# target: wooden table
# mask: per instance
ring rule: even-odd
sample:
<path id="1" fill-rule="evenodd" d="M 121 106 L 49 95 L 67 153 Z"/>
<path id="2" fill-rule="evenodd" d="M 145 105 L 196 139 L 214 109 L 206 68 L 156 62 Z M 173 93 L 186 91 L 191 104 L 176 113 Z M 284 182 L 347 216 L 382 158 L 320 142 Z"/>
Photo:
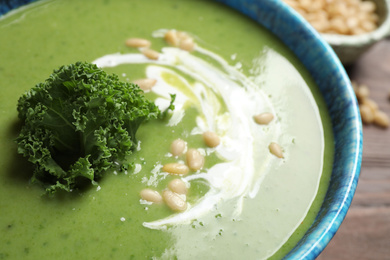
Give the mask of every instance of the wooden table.
<path id="1" fill-rule="evenodd" d="M 390 128 L 384 129 L 373 126 L 363 126 L 363 157 L 361 173 L 356 193 L 349 211 L 339 230 L 324 251 L 317 259 L 321 260 L 366 259 L 374 260 L 379 259 L 390 259 Z M 354 64 L 347 69 L 350 78 L 361 84 L 365 84 L 370 87 L 371 98 L 378 103 L 379 107 L 390 116 L 390 39 L 386 39 L 377 43 L 371 48 Z"/>

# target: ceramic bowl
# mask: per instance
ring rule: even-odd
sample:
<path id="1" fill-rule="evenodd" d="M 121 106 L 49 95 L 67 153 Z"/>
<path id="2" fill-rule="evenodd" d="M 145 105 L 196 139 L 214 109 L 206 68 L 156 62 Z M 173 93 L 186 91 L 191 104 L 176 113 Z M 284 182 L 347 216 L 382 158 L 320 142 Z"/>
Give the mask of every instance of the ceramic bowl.
<path id="1" fill-rule="evenodd" d="M 320 34 L 332 47 L 344 65 L 349 65 L 356 61 L 362 53 L 363 53 L 373 45 L 380 40 L 381 40 L 390 35 L 390 4 L 389 0 L 371 0 L 376 3 L 377 9 L 377 13 L 379 17 L 379 22 L 380 26 L 372 32 L 364 34 L 358 35 L 349 36 L 345 35 L 329 34 Z"/>
<path id="2" fill-rule="evenodd" d="M 330 185 L 323 205 L 314 223 L 299 243 L 285 258 L 290 259 L 315 259 L 327 245 L 338 229 L 346 214 L 355 191 L 360 171 L 362 151 L 362 127 L 356 98 L 347 75 L 340 61 L 333 50 L 305 20 L 279 0 L 269 0 L 265 1 L 259 0 L 217 0 L 226 4 L 250 17 L 270 30 L 286 44 L 295 54 L 307 68 L 322 92 L 330 113 L 333 127 L 335 142 L 335 157 Z M 18 6 L 33 1 L 31 0 L 14 0 L 0 5 L 0 15 Z"/>
<path id="3" fill-rule="evenodd" d="M 288 46 L 308 69 L 319 87 L 327 104 L 332 122 L 335 141 L 335 157 L 330 184 L 325 200 L 315 221 L 298 245 L 284 258 L 289 259 L 315 259 L 323 250 L 337 231 L 346 215 L 356 188 L 360 171 L 362 151 L 362 127 L 357 102 L 348 77 L 342 64 L 333 50 L 313 28 L 298 14 L 279 0 L 269 0 L 265 1 L 255 0 L 219 0 L 250 17 L 270 30 Z"/>
<path id="4" fill-rule="evenodd" d="M 0 16 L 18 7 L 31 2 L 36 1 L 34 0 L 5 0 L 1 0 L 0 3 Z"/>

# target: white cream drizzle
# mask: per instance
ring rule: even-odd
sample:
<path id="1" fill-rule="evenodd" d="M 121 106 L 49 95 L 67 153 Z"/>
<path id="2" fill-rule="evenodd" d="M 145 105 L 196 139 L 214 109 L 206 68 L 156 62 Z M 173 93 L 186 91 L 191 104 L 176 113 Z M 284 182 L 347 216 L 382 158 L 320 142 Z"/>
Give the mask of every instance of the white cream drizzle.
<path id="1" fill-rule="evenodd" d="M 176 94 L 175 109 L 168 125 L 175 125 L 183 118 L 186 106 L 191 103 L 197 106 L 200 114 L 196 119 L 197 127 L 192 130 L 192 134 L 201 133 L 208 130 L 216 132 L 221 138 L 221 145 L 214 149 L 218 156 L 224 159 L 224 162 L 215 165 L 206 171 L 202 171 L 185 177 L 184 181 L 191 181 L 197 179 L 204 179 L 209 183 L 210 188 L 203 198 L 193 205 L 189 205 L 187 210 L 153 222 L 145 222 L 144 226 L 153 229 L 164 229 L 168 225 L 188 223 L 206 214 L 225 201 L 235 200 L 236 208 L 233 218 L 241 214 L 244 197 L 255 197 L 260 187 L 261 182 L 269 171 L 268 166 L 271 159 L 276 158 L 269 153 L 268 144 L 272 141 L 278 142 L 281 130 L 280 124 L 276 119 L 267 126 L 262 126 L 255 124 L 252 117 L 257 113 L 268 112 L 276 114 L 270 101 L 260 88 L 251 81 L 234 66 L 229 65 L 223 58 L 212 52 L 197 46 L 195 51 L 216 61 L 216 66 L 188 52 L 172 47 L 163 48 L 159 60 L 149 60 L 141 54 L 111 54 L 98 58 L 93 62 L 100 67 L 113 67 L 123 64 L 131 64 L 140 63 L 149 64 L 146 70 L 146 77 L 157 79 L 157 84 L 153 87 L 152 91 L 160 96 L 155 103 L 163 110 L 169 105 L 170 94 Z M 169 84 L 162 76 L 167 74 L 173 75 L 185 86 L 185 90 Z M 195 83 L 189 82 L 179 74 L 189 76 Z M 221 111 L 222 106 L 227 106 L 228 113 Z M 263 132 L 264 127 L 269 129 Z"/>

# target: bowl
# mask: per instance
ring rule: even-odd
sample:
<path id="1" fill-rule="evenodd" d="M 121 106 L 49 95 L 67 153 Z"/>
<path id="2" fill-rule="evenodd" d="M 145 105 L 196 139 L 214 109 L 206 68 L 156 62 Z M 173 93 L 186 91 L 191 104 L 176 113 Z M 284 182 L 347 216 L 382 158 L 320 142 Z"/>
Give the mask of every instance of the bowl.
<path id="1" fill-rule="evenodd" d="M 270 0 L 266 1 L 256 0 L 216 0 L 241 12 L 261 24 L 283 41 L 288 48 L 292 50 L 311 74 L 321 91 L 328 107 L 333 127 L 335 146 L 335 158 L 329 187 L 321 209 L 313 224 L 301 240 L 285 258 L 290 259 L 315 259 L 322 251 L 334 235 L 345 217 L 352 200 L 357 184 L 361 165 L 362 149 L 362 126 L 356 98 L 353 91 L 351 84 L 342 64 L 333 50 L 323 39 L 305 20 L 279 0 Z M 32 0 L 14 1 L 12 5 L 5 4 L 3 10 L 8 10 Z"/>
<path id="2" fill-rule="evenodd" d="M 25 4 L 35 1 L 36 0 L 13 0 L 15 1 L 9 0 L 10 1 L 5 0 L 7 1 L 1 1 L 0 4 L 0 16 L 12 10 Z"/>
<path id="3" fill-rule="evenodd" d="M 337 231 L 345 217 L 354 195 L 360 173 L 362 152 L 362 126 L 357 102 L 349 79 L 340 60 L 327 42 L 297 13 L 282 2 L 277 0 L 262 1 L 256 0 L 218 0 L 245 14 L 264 26 L 272 32 L 288 46 L 302 62 L 309 71 L 319 87 L 327 104 L 331 118 L 335 145 L 335 156 L 330 185 L 320 211 L 311 227 L 294 249 L 284 258 L 288 259 L 315 259 L 323 250 Z M 386 31 L 388 26 L 387 22 L 367 38 L 363 36 L 355 36 L 359 41 L 359 45 L 370 43 Z M 348 43 L 352 46 L 352 42 L 344 41 Z"/>
<path id="4" fill-rule="evenodd" d="M 378 16 L 378 22 L 379 26 L 375 30 L 368 33 L 361 34 L 357 35 L 345 35 L 339 34 L 321 33 L 321 36 L 331 45 L 333 49 L 336 53 L 341 61 L 345 65 L 349 65 L 353 63 L 368 49 L 377 42 L 381 40 L 390 35 L 390 18 L 389 14 L 390 4 L 389 0 L 368 0 L 376 4 L 376 13 Z"/>
<path id="5" fill-rule="evenodd" d="M 363 53 L 373 45 L 380 40 L 381 40 L 390 35 L 390 17 L 389 12 L 390 4 L 388 0 L 371 0 L 376 3 L 377 9 L 377 13 L 379 17 L 379 27 L 375 30 L 369 33 L 359 35 L 345 36 L 347 35 L 325 34 L 321 34 L 325 41 L 329 43 L 332 47 L 344 65 L 349 65 L 356 61 L 362 53 Z"/>

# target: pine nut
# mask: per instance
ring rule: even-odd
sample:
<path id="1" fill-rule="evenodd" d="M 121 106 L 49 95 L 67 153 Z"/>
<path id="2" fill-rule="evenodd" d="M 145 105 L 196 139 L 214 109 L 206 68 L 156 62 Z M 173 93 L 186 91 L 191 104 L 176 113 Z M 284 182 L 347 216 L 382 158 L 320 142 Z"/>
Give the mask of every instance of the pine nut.
<path id="1" fill-rule="evenodd" d="M 343 18 L 341 17 L 336 17 L 330 20 L 330 29 L 332 29 L 339 33 L 340 34 L 346 34 L 348 32 L 348 28 L 345 23 Z"/>
<path id="2" fill-rule="evenodd" d="M 189 38 L 182 40 L 179 45 L 180 49 L 185 50 L 190 52 L 194 50 L 195 48 L 195 44 L 192 38 Z"/>
<path id="3" fill-rule="evenodd" d="M 180 179 L 175 179 L 171 181 L 170 181 L 168 185 L 168 187 L 171 191 L 176 193 L 178 194 L 182 194 L 186 195 L 188 190 L 187 191 L 187 186 L 185 182 Z"/>
<path id="4" fill-rule="evenodd" d="M 273 142 L 269 145 L 269 149 L 272 154 L 279 158 L 284 158 L 282 149 L 279 145 L 279 144 Z"/>
<path id="5" fill-rule="evenodd" d="M 160 54 L 160 53 L 154 50 L 146 48 L 146 49 L 141 50 L 142 54 L 146 56 L 148 59 L 157 60 L 159 58 Z"/>
<path id="6" fill-rule="evenodd" d="M 184 140 L 180 139 L 177 139 L 173 141 L 170 147 L 170 151 L 173 156 L 179 156 L 183 154 L 185 150 L 186 146 L 186 142 Z"/>
<path id="7" fill-rule="evenodd" d="M 186 165 L 179 163 L 168 163 L 163 166 L 162 171 L 166 172 L 170 174 L 179 175 L 183 175 L 188 174 L 189 170 L 189 169 Z"/>
<path id="8" fill-rule="evenodd" d="M 369 88 L 365 85 L 360 85 L 358 89 L 357 90 L 356 97 L 357 95 L 358 100 L 362 102 L 364 99 L 369 97 L 370 93 L 370 92 Z"/>
<path id="9" fill-rule="evenodd" d="M 374 113 L 374 123 L 378 126 L 385 128 L 389 127 L 390 121 L 388 116 L 383 111 L 379 111 L 379 110 Z"/>
<path id="10" fill-rule="evenodd" d="M 361 117 L 363 123 L 365 124 L 369 124 L 373 123 L 374 119 L 374 114 L 369 106 L 364 104 L 359 105 Z"/>
<path id="11" fill-rule="evenodd" d="M 181 41 L 185 40 L 191 37 L 185 32 L 181 31 L 176 31 L 177 36 L 180 40 Z"/>
<path id="12" fill-rule="evenodd" d="M 179 47 L 180 49 L 188 51 L 192 51 L 196 48 L 195 47 L 194 39 L 190 37 L 187 33 L 181 31 L 169 30 L 164 36 L 165 41 L 169 44 L 173 46 Z"/>
<path id="13" fill-rule="evenodd" d="M 360 10 L 367 12 L 374 12 L 376 8 L 376 7 L 375 3 L 368 1 L 362 1 L 360 4 Z"/>
<path id="14" fill-rule="evenodd" d="M 266 125 L 270 123 L 274 118 L 274 115 L 270 113 L 263 113 L 256 115 L 253 117 L 256 123 L 262 125 Z"/>
<path id="15" fill-rule="evenodd" d="M 318 31 L 324 31 L 328 29 L 329 27 L 329 22 L 327 21 L 313 21 L 311 22 L 310 22 L 313 27 Z"/>
<path id="16" fill-rule="evenodd" d="M 196 149 L 192 149 L 194 148 L 187 150 L 186 156 L 187 164 L 190 169 L 196 171 L 202 169 L 204 165 L 204 160 L 205 162 L 204 156 L 200 154 L 200 152 Z"/>
<path id="17" fill-rule="evenodd" d="M 309 11 L 308 9 L 312 3 L 311 4 L 311 0 L 299 0 L 301 7 L 307 11 Z"/>
<path id="18" fill-rule="evenodd" d="M 184 211 L 187 209 L 187 205 L 186 201 L 182 199 L 179 195 L 169 190 L 164 190 L 162 194 L 162 196 L 167 206 L 174 211 L 179 212 Z"/>
<path id="19" fill-rule="evenodd" d="M 142 90 L 146 91 L 150 91 L 156 83 L 158 81 L 155 79 L 150 79 L 147 78 L 143 79 L 139 79 L 134 81 L 133 83 L 139 86 Z"/>
<path id="20" fill-rule="evenodd" d="M 172 30 L 169 30 L 164 36 L 165 41 L 169 44 L 173 46 L 179 46 L 179 43 L 180 41 L 177 35 L 176 31 Z"/>
<path id="21" fill-rule="evenodd" d="M 350 29 L 358 27 L 359 23 L 359 20 L 355 17 L 349 17 L 346 19 L 346 23 L 347 27 L 351 28 Z"/>
<path id="22" fill-rule="evenodd" d="M 298 12 L 298 13 L 304 17 L 307 15 L 307 12 L 301 8 L 297 8 L 294 10 Z"/>
<path id="23" fill-rule="evenodd" d="M 358 35 L 366 33 L 367 31 L 359 27 L 354 27 L 356 28 L 351 28 L 350 31 L 352 35 Z"/>
<path id="24" fill-rule="evenodd" d="M 360 24 L 362 28 L 363 29 L 368 32 L 371 31 L 372 31 L 376 28 L 376 24 L 373 21 L 367 20 L 363 21 L 361 21 Z"/>
<path id="25" fill-rule="evenodd" d="M 127 45 L 125 46 L 139 48 L 148 47 L 152 44 L 151 43 L 149 40 L 140 38 L 131 38 L 127 39 L 125 43 Z"/>
<path id="26" fill-rule="evenodd" d="M 366 105 L 370 108 L 373 113 L 378 110 L 378 104 L 374 101 L 372 99 L 366 98 L 364 100 L 363 98 L 362 104 Z"/>
<path id="27" fill-rule="evenodd" d="M 217 147 L 220 143 L 220 138 L 216 133 L 209 131 L 207 131 L 203 133 L 203 139 L 205 143 L 207 146 L 212 148 Z"/>
<path id="28" fill-rule="evenodd" d="M 163 201 L 162 197 L 159 192 L 148 188 L 141 190 L 140 195 L 141 198 L 147 201 L 155 203 L 161 203 Z"/>

